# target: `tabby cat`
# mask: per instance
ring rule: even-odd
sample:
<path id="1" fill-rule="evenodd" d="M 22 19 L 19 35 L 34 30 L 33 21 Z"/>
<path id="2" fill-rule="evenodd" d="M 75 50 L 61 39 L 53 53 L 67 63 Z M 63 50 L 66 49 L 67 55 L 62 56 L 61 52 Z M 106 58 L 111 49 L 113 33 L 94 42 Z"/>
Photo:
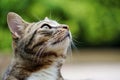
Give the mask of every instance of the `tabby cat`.
<path id="1" fill-rule="evenodd" d="M 64 80 L 62 76 L 60 71 L 62 64 L 63 64 L 67 54 L 66 54 L 68 49 L 70 45 L 71 39 L 71 35 L 69 29 L 70 28 L 66 25 L 57 23 L 56 21 L 51 20 L 47 18 L 38 22 L 29 23 L 25 21 L 17 14 L 13 12 L 9 12 L 7 16 L 7 22 L 10 30 L 12 34 L 13 44 L 12 42 L 14 53 L 14 55 L 12 60 L 11 63 L 6 71 L 6 72 L 3 77 L 3 80 Z"/>

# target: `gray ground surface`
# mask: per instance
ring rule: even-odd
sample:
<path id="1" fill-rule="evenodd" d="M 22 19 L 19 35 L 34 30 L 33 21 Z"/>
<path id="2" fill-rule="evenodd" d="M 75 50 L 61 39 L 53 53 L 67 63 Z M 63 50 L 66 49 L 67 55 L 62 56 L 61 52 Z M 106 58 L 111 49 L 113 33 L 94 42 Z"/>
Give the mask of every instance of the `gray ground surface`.
<path id="1" fill-rule="evenodd" d="M 100 63 L 102 64 L 93 63 L 91 64 L 90 62 L 89 64 L 85 64 L 73 65 L 67 65 L 64 67 L 63 68 L 62 73 L 64 77 L 65 78 L 69 80 L 120 80 L 120 63 Z"/>
<path id="2" fill-rule="evenodd" d="M 62 69 L 62 73 L 65 78 L 69 80 L 120 80 L 120 50 L 118 49 L 82 49 L 77 52 L 74 52 L 72 56 L 73 57 L 68 56 L 67 60 Z M 1 54 L 0 55 L 0 76 L 2 75 L 7 66 L 10 62 L 11 58 L 10 54 L 5 55 Z"/>

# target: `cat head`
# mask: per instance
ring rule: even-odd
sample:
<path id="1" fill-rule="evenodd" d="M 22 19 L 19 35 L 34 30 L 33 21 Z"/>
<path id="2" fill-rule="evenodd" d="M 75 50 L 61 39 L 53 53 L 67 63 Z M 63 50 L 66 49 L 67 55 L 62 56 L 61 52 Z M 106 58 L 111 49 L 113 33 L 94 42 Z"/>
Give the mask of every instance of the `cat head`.
<path id="1" fill-rule="evenodd" d="M 12 34 L 13 42 L 13 47 L 15 50 L 16 51 L 20 52 L 22 54 L 27 54 L 34 55 L 38 57 L 42 55 L 46 56 L 47 54 L 47 56 L 52 55 L 57 56 L 62 55 L 66 55 L 67 50 L 70 45 L 71 38 L 70 31 L 68 26 L 64 24 L 60 24 L 53 20 L 51 20 L 46 17 L 45 19 L 38 22 L 34 22 L 30 23 L 23 20 L 18 14 L 11 12 L 9 14 L 8 12 L 7 21 L 8 25 L 10 30 Z"/>

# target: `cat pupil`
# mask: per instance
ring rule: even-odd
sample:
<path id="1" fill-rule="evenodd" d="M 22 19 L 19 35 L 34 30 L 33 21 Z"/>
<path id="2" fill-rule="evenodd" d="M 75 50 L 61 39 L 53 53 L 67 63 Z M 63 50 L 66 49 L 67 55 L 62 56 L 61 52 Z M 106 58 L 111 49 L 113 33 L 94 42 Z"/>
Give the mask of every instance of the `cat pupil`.
<path id="1" fill-rule="evenodd" d="M 49 29 L 49 27 L 47 26 L 45 26 L 42 28 Z"/>

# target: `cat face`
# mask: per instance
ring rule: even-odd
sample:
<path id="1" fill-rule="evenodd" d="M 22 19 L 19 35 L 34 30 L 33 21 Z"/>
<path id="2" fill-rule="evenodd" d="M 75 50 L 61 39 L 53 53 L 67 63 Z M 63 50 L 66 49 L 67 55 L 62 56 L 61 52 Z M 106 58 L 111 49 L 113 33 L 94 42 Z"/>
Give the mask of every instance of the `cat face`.
<path id="1" fill-rule="evenodd" d="M 12 34 L 13 42 L 13 48 L 17 50 L 17 51 L 24 52 L 26 54 L 30 54 L 38 56 L 42 55 L 49 52 L 50 55 L 51 52 L 56 54 L 57 55 L 65 55 L 65 54 L 67 50 L 70 45 L 70 41 L 71 37 L 69 29 L 70 28 L 66 25 L 57 23 L 56 21 L 51 20 L 47 18 L 44 19 L 44 20 L 37 22 L 30 23 L 26 22 L 18 15 L 16 13 L 10 12 L 9 14 L 8 12 L 7 20 L 9 28 Z"/>

